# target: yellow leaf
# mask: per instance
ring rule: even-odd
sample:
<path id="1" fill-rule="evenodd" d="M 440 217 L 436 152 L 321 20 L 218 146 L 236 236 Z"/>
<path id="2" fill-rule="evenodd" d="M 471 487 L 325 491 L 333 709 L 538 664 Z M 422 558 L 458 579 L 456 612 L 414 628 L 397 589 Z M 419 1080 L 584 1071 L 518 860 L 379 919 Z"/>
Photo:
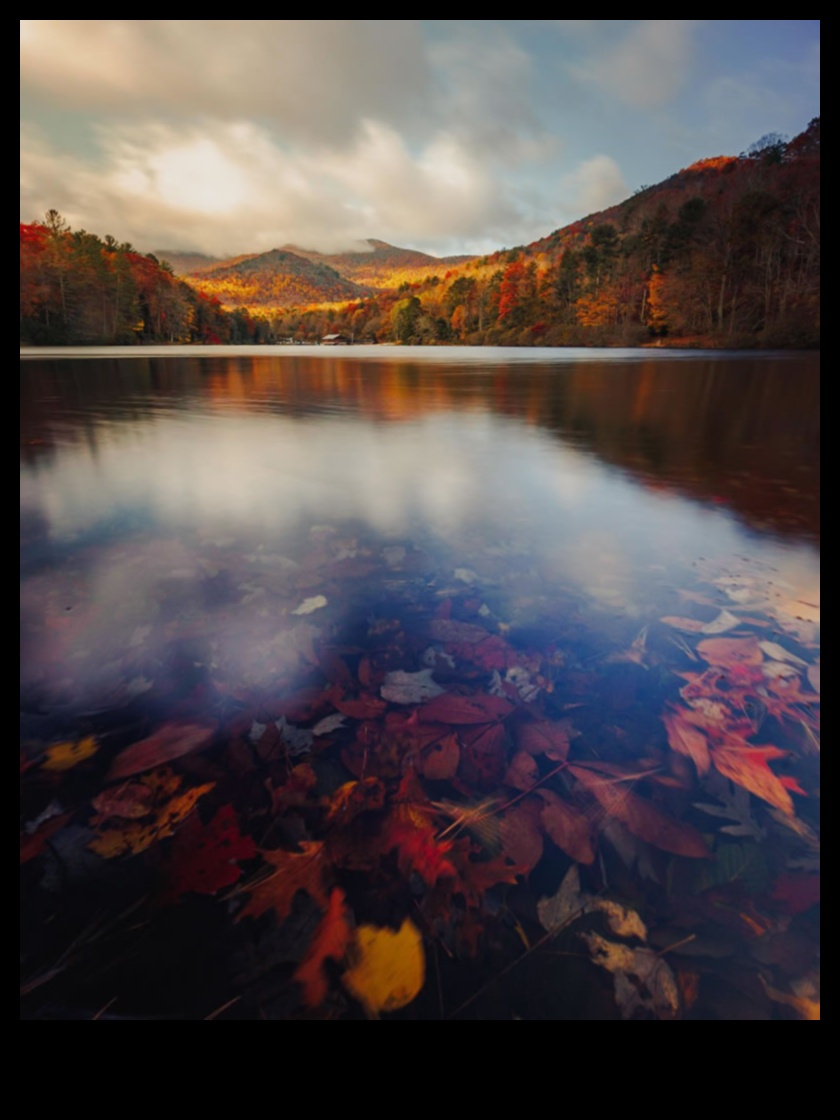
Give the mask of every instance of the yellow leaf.
<path id="1" fill-rule="evenodd" d="M 803 1020 L 820 1021 L 820 1001 L 805 997 L 783 992 L 771 986 L 762 978 L 762 982 L 768 996 L 774 1001 L 789 1006 L 795 1010 Z"/>
<path id="2" fill-rule="evenodd" d="M 175 797 L 149 814 L 149 820 L 135 822 L 124 827 L 104 829 L 90 843 L 87 848 L 107 859 L 129 854 L 134 856 L 144 851 L 157 841 L 173 835 L 178 827 L 194 809 L 199 798 L 213 788 L 215 783 L 209 783 L 189 790 Z"/>
<path id="3" fill-rule="evenodd" d="M 46 750 L 46 761 L 42 764 L 43 769 L 55 771 L 63 771 L 74 767 L 81 762 L 93 756 L 98 750 L 98 744 L 93 736 L 89 736 L 74 742 L 67 741 L 55 744 Z"/>
<path id="4" fill-rule="evenodd" d="M 377 1018 L 380 1011 L 393 1011 L 408 1005 L 422 989 L 425 977 L 425 963 L 422 939 L 418 929 L 406 918 L 398 931 L 365 924 L 357 929 L 355 939 L 354 964 L 345 973 L 343 979 L 345 986 L 364 1006 L 370 1017 Z"/>

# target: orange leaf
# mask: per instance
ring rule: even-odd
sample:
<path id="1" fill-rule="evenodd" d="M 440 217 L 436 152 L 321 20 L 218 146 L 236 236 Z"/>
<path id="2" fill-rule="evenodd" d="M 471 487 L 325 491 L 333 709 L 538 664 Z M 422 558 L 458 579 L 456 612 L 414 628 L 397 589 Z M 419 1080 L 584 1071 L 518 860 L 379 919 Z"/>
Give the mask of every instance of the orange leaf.
<path id="1" fill-rule="evenodd" d="M 453 845 L 452 841 L 437 841 L 431 826 L 416 827 L 410 822 L 392 814 L 383 834 L 381 851 L 387 852 L 396 848 L 398 855 L 398 864 L 403 875 L 408 876 L 413 871 L 419 874 L 428 887 L 433 887 L 439 878 L 455 878 L 456 871 L 449 857 Z"/>
<path id="2" fill-rule="evenodd" d="M 421 771 L 424 777 L 431 780 L 448 780 L 454 777 L 457 772 L 460 760 L 460 749 L 456 735 L 452 733 L 429 747 L 421 766 Z"/>
<path id="3" fill-rule="evenodd" d="M 135 743 L 121 752 L 113 761 L 107 776 L 108 781 L 131 776 L 201 749 L 211 740 L 215 729 L 209 725 L 172 722 L 163 725 L 152 735 Z"/>
<path id="4" fill-rule="evenodd" d="M 690 725 L 679 713 L 674 712 L 665 714 L 662 718 L 667 730 L 669 743 L 672 750 L 692 759 L 700 775 L 705 775 L 709 770 L 711 761 L 709 753 L 708 743 L 704 734 L 698 729 Z"/>
<path id="5" fill-rule="evenodd" d="M 540 789 L 539 794 L 544 803 L 541 816 L 544 828 L 555 844 L 575 861 L 584 864 L 593 864 L 596 854 L 593 839 L 593 825 L 587 817 L 552 791 Z"/>
<path id="6" fill-rule="evenodd" d="M 325 823 L 345 826 L 362 813 L 371 810 L 381 809 L 385 801 L 385 788 L 382 782 L 376 776 L 357 781 L 351 781 L 338 788 L 333 795 Z"/>
<path id="7" fill-rule="evenodd" d="M 701 834 L 692 826 L 669 817 L 650 802 L 632 792 L 625 781 L 605 778 L 579 764 L 571 764 L 568 769 L 599 802 L 609 815 L 623 822 L 634 835 L 655 846 L 678 855 L 696 858 L 709 857 L 709 852 Z"/>
<path id="8" fill-rule="evenodd" d="M 283 850 L 264 851 L 260 853 L 273 870 L 270 875 L 250 888 L 251 897 L 237 916 L 237 922 L 247 916 L 258 917 L 270 909 L 274 909 L 280 922 L 284 921 L 291 911 L 295 896 L 299 890 L 305 891 L 321 908 L 326 908 L 329 900 L 324 880 L 323 842 L 302 842 L 300 854 Z"/>
<path id="9" fill-rule="evenodd" d="M 759 746 L 733 745 L 730 740 L 729 744 L 713 749 L 712 760 L 717 770 L 726 777 L 790 816 L 794 815 L 793 803 L 789 793 L 778 776 L 769 767 L 768 760 L 786 757 L 787 752 L 773 746 Z"/>
<path id="10" fill-rule="evenodd" d="M 387 706 L 387 702 L 373 695 L 363 695 L 356 698 L 347 698 L 333 701 L 335 709 L 347 717 L 360 720 L 375 719 L 383 713 Z"/>
<path id="11" fill-rule="evenodd" d="M 739 666 L 755 666 L 761 664 L 763 657 L 757 636 L 747 638 L 713 638 L 702 641 L 697 645 L 697 650 L 700 654 L 709 664 L 725 668 L 731 668 Z"/>
<path id="12" fill-rule="evenodd" d="M 343 959 L 353 935 L 353 930 L 349 920 L 349 912 L 345 904 L 344 892 L 338 888 L 333 888 L 326 912 L 317 927 L 309 946 L 293 976 L 303 988 L 303 1002 L 310 1007 L 318 1007 L 324 1002 L 329 988 L 324 971 L 324 964 L 330 959 L 339 962 Z"/>

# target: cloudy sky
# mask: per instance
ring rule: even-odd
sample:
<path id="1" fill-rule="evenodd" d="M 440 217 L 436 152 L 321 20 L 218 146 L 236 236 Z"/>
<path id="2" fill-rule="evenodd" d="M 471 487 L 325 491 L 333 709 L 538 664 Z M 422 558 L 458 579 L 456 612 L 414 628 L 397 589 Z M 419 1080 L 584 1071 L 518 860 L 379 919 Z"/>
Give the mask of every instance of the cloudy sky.
<path id="1" fill-rule="evenodd" d="M 267 249 L 290 242 L 326 250 L 347 247 L 357 238 L 374 237 L 435 253 L 480 252 L 527 242 L 661 179 L 701 157 L 738 153 L 767 132 L 795 135 L 819 112 L 819 20 L 21 20 L 21 220 L 36 220 L 54 206 L 76 227 L 130 241 L 142 249 L 193 249 L 219 255 Z"/>

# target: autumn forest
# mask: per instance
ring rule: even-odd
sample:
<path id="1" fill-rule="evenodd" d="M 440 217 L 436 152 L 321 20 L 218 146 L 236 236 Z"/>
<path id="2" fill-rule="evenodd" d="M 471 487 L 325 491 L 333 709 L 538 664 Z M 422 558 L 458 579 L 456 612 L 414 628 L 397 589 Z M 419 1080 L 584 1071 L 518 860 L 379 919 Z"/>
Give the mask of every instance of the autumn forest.
<path id="1" fill-rule="evenodd" d="M 619 205 L 581 219 L 529 245 L 474 258 L 437 258 L 371 240 L 363 251 L 325 255 L 290 246 L 222 261 L 174 252 L 142 254 L 129 244 L 70 227 L 54 209 L 40 221 L 21 225 L 20 341 L 31 344 L 221 343 L 317 342 L 329 334 L 354 343 L 448 344 L 535 346 L 611 346 L 814 347 L 819 341 L 820 123 L 818 118 L 790 142 L 771 134 L 742 154 L 701 160 L 655 186 L 643 187 Z"/>

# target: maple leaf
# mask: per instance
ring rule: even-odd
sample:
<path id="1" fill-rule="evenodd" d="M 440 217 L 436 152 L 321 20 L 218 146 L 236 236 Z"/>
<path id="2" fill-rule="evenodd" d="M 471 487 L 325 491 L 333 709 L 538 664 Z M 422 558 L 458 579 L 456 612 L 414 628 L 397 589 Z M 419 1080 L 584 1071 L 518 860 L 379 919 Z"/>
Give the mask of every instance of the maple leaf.
<path id="1" fill-rule="evenodd" d="M 42 765 L 42 769 L 52 771 L 64 771 L 72 768 L 96 754 L 99 748 L 97 741 L 92 735 L 75 741 L 68 741 L 54 744 L 47 749 L 45 759 Z"/>
<path id="2" fill-rule="evenodd" d="M 661 849 L 692 858 L 705 858 L 709 856 L 709 851 L 700 833 L 692 826 L 669 817 L 650 802 L 632 792 L 628 787 L 628 780 L 607 779 L 581 764 L 571 764 L 568 769 L 599 802 L 608 814 L 623 822 L 634 835 Z"/>
<path id="3" fill-rule="evenodd" d="M 370 1018 L 379 1018 L 379 1013 L 397 1010 L 411 1003 L 422 989 L 425 979 L 425 960 L 421 934 L 407 917 L 396 932 L 388 928 L 366 925 L 358 927 L 351 949 L 352 965 L 344 974 L 343 983 L 348 990 L 362 1005 Z"/>
<path id="4" fill-rule="evenodd" d="M 679 712 L 669 712 L 662 716 L 667 730 L 669 744 L 674 751 L 692 759 L 700 775 L 706 775 L 711 765 L 708 743 L 704 734 L 685 720 Z"/>
<path id="5" fill-rule="evenodd" d="M 201 749 L 209 742 L 216 729 L 204 724 L 172 722 L 163 725 L 152 735 L 131 745 L 115 757 L 107 776 L 109 781 L 132 776 Z"/>
<path id="6" fill-rule="evenodd" d="M 261 849 L 260 854 L 272 870 L 266 877 L 244 888 L 250 892 L 251 896 L 236 918 L 237 922 L 248 916 L 258 917 L 272 908 L 281 924 L 289 916 L 298 890 L 305 891 L 323 910 L 328 906 L 329 898 L 324 881 L 325 869 L 323 842 L 301 842 L 299 853 L 282 850 L 269 851 Z"/>
<path id="7" fill-rule="evenodd" d="M 596 855 L 594 843 L 592 822 L 582 813 L 550 790 L 539 790 L 538 794 L 544 802 L 541 814 L 541 820 L 546 832 L 558 847 L 578 863 L 593 864 Z"/>
<path id="8" fill-rule="evenodd" d="M 333 888 L 326 911 L 315 931 L 312 940 L 292 977 L 303 987 L 303 1003 L 312 1008 L 320 1006 L 327 996 L 328 984 L 324 969 L 325 963 L 329 960 L 340 962 L 345 956 L 353 937 L 353 930 L 350 920 L 350 913 L 345 904 L 345 894 L 340 888 Z"/>
<path id="9" fill-rule="evenodd" d="M 792 799 L 782 781 L 769 767 L 769 760 L 787 757 L 787 752 L 773 746 L 748 746 L 737 740 L 712 749 L 712 760 L 718 772 L 791 817 L 795 815 Z"/>
<path id="10" fill-rule="evenodd" d="M 173 900 L 188 892 L 211 894 L 236 882 L 242 874 L 237 862 L 256 856 L 256 846 L 251 838 L 241 835 L 236 814 L 231 805 L 221 806 L 207 825 L 202 824 L 197 816 L 192 817 L 177 834 L 173 846 L 170 868 L 171 886 L 167 896 Z"/>
<path id="11" fill-rule="evenodd" d="M 430 889 L 440 878 L 455 878 L 456 871 L 449 857 L 453 846 L 452 841 L 438 840 L 429 824 L 425 823 L 417 828 L 414 823 L 392 814 L 383 830 L 381 838 L 381 852 L 386 853 L 396 849 L 400 872 L 407 877 L 415 871 Z"/>

